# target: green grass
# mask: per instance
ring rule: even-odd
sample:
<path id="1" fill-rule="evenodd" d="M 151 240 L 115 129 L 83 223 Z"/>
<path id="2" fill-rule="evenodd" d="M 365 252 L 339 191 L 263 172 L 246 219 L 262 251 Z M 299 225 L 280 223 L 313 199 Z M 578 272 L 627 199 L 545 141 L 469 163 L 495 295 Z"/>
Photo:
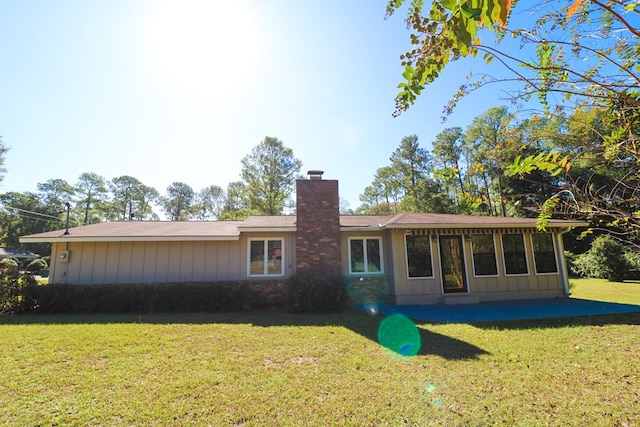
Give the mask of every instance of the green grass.
<path id="1" fill-rule="evenodd" d="M 516 426 L 640 426 L 640 314 L 469 324 L 418 324 L 423 347 L 416 357 L 402 357 L 378 345 L 377 330 L 382 317 L 350 312 L 333 315 L 297 315 L 267 311 L 246 313 L 125 316 L 17 316 L 0 318 L 0 426 L 126 425 L 303 426 L 309 425 L 392 426 L 482 426 L 493 425 Z M 601 286 L 611 287 L 609 282 L 574 281 L 574 297 L 587 298 L 600 295 Z M 624 295 L 615 287 L 613 301 L 640 304 L 640 284 L 624 284 Z"/>
<path id="2" fill-rule="evenodd" d="M 573 297 L 578 298 L 588 299 L 611 302 L 635 304 L 640 304 L 640 282 L 636 281 L 612 282 L 601 279 L 585 278 L 579 279 L 570 279 L 570 290 Z"/>

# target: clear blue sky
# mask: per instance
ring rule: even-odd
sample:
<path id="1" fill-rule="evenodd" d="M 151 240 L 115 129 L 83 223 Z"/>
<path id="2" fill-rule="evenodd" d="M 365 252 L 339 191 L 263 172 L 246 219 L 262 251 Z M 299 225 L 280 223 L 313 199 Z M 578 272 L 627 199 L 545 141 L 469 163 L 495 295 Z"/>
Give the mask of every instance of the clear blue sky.
<path id="1" fill-rule="evenodd" d="M 38 184 L 58 177 L 74 185 L 82 172 L 94 172 L 108 179 L 128 174 L 163 193 L 174 180 L 186 183 L 196 191 L 213 184 L 226 188 L 228 183 L 240 179 L 241 159 L 268 135 L 279 138 L 303 163 L 302 174 L 311 169 L 323 169 L 326 179 L 339 179 L 341 195 L 353 209 L 360 205 L 358 197 L 370 183 L 378 167 L 389 165 L 389 157 L 405 136 L 418 134 L 420 144 L 429 150 L 434 137 L 447 126 L 467 126 L 473 118 L 494 106 L 507 104 L 495 87 L 463 101 L 446 123 L 441 123 L 441 110 L 470 69 L 482 70 L 482 61 L 459 61 L 435 84 L 430 86 L 415 106 L 397 119 L 391 116 L 402 71 L 398 57 L 410 45 L 402 13 L 384 21 L 386 0 L 175 0 L 0 0 L 0 136 L 9 149 L 5 162 L 7 170 L 0 192 L 35 192 Z"/>

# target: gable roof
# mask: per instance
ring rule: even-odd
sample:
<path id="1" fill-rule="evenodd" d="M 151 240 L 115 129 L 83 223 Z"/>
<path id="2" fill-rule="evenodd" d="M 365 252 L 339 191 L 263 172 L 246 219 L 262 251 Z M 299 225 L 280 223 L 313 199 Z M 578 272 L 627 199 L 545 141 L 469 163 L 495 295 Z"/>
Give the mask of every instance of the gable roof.
<path id="1" fill-rule="evenodd" d="M 282 216 L 252 216 L 242 221 L 123 221 L 107 222 L 70 228 L 67 235 L 64 229 L 20 237 L 20 242 L 27 243 L 35 242 L 72 241 L 80 242 L 113 241 L 160 241 L 213 240 L 238 240 L 242 232 L 296 232 L 296 216 L 284 215 Z M 535 229 L 537 220 L 533 218 L 513 218 L 424 213 L 401 213 L 394 215 L 340 215 L 340 226 L 343 231 L 356 230 L 365 231 L 391 229 L 429 229 L 433 230 L 454 229 Z M 585 222 L 579 221 L 555 220 L 551 219 L 548 226 L 554 231 L 567 231 L 575 227 L 589 225 Z"/>

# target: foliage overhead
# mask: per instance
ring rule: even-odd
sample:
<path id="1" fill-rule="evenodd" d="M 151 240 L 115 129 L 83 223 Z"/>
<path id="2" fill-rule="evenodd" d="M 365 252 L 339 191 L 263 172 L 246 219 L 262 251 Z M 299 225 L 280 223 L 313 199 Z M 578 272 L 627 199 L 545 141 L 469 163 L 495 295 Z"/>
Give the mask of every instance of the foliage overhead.
<path id="1" fill-rule="evenodd" d="M 400 57 L 405 68 L 396 101 L 395 116 L 407 110 L 431 83 L 435 82 L 448 65 L 458 59 L 480 57 L 487 66 L 493 62 L 506 72 L 505 77 L 470 73 L 443 111 L 445 116 L 451 113 L 460 99 L 490 84 L 514 88 L 509 93 L 511 101 L 520 106 L 540 109 L 539 113 L 532 116 L 527 126 L 533 131 L 537 121 L 556 133 L 541 137 L 546 146 L 530 139 L 534 134 L 524 135 L 521 152 L 511 151 L 512 164 L 503 164 L 506 178 L 528 183 L 530 189 L 538 188 L 546 198 L 537 200 L 532 196 L 526 196 L 538 206 L 540 228 L 544 228 L 552 216 L 588 219 L 595 229 L 600 229 L 625 242 L 640 246 L 640 206 L 638 202 L 640 183 L 640 71 L 640 3 L 636 0 L 545 0 L 534 3 L 505 0 L 436 0 L 427 5 L 422 1 L 414 0 L 408 7 L 406 22 L 410 30 L 411 49 Z M 408 2 L 404 0 L 390 0 L 387 7 L 387 18 Z"/>
<path id="2" fill-rule="evenodd" d="M 445 115 L 450 114 L 460 98 L 479 88 L 491 83 L 518 82 L 521 89 L 511 94 L 513 101 L 528 101 L 534 94 L 546 110 L 568 107 L 607 106 L 622 104 L 623 110 L 638 109 L 640 98 L 637 88 L 640 84 L 640 69 L 638 65 L 640 31 L 637 27 L 640 11 L 640 4 L 635 0 L 618 1 L 586 0 L 565 1 L 547 0 L 532 3 L 507 0 L 439 0 L 431 2 L 431 8 L 426 8 L 423 1 L 412 1 L 407 12 L 406 22 L 411 31 L 410 37 L 412 48 L 400 57 L 405 68 L 396 101 L 395 116 L 399 115 L 410 107 L 427 86 L 437 80 L 448 64 L 460 58 L 481 56 L 485 64 L 500 63 L 508 73 L 507 77 L 473 76 L 461 86 L 445 109 Z M 385 16 L 390 17 L 404 4 L 406 0 L 389 0 Z M 515 49 L 501 48 L 514 42 L 518 43 Z"/>

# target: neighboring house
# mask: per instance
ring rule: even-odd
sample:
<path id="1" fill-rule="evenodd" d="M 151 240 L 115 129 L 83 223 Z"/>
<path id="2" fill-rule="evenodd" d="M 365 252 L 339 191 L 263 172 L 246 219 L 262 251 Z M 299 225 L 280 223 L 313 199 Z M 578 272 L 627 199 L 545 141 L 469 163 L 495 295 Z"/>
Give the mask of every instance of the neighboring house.
<path id="1" fill-rule="evenodd" d="M 49 282 L 60 284 L 105 284 L 226 281 L 231 280 L 279 282 L 296 273 L 351 277 L 359 279 L 384 277 L 389 289 L 389 300 L 397 304 L 464 303 L 488 300 L 561 297 L 568 295 L 567 271 L 563 250 L 562 234 L 587 223 L 576 221 L 551 220 L 547 232 L 538 232 L 535 219 L 417 213 L 376 216 L 343 216 L 339 214 L 338 181 L 322 180 L 322 171 L 309 171 L 310 179 L 297 180 L 297 216 L 252 216 L 243 221 L 182 222 L 134 221 L 100 223 L 73 228 L 21 237 L 21 243 L 52 242 L 52 249 Z"/>
<path id="2" fill-rule="evenodd" d="M 19 264 L 20 268 L 24 268 L 28 263 L 35 259 L 39 259 L 39 255 L 31 252 L 22 248 L 18 248 L 0 247 L 0 261 L 9 258 L 15 259 Z"/>

